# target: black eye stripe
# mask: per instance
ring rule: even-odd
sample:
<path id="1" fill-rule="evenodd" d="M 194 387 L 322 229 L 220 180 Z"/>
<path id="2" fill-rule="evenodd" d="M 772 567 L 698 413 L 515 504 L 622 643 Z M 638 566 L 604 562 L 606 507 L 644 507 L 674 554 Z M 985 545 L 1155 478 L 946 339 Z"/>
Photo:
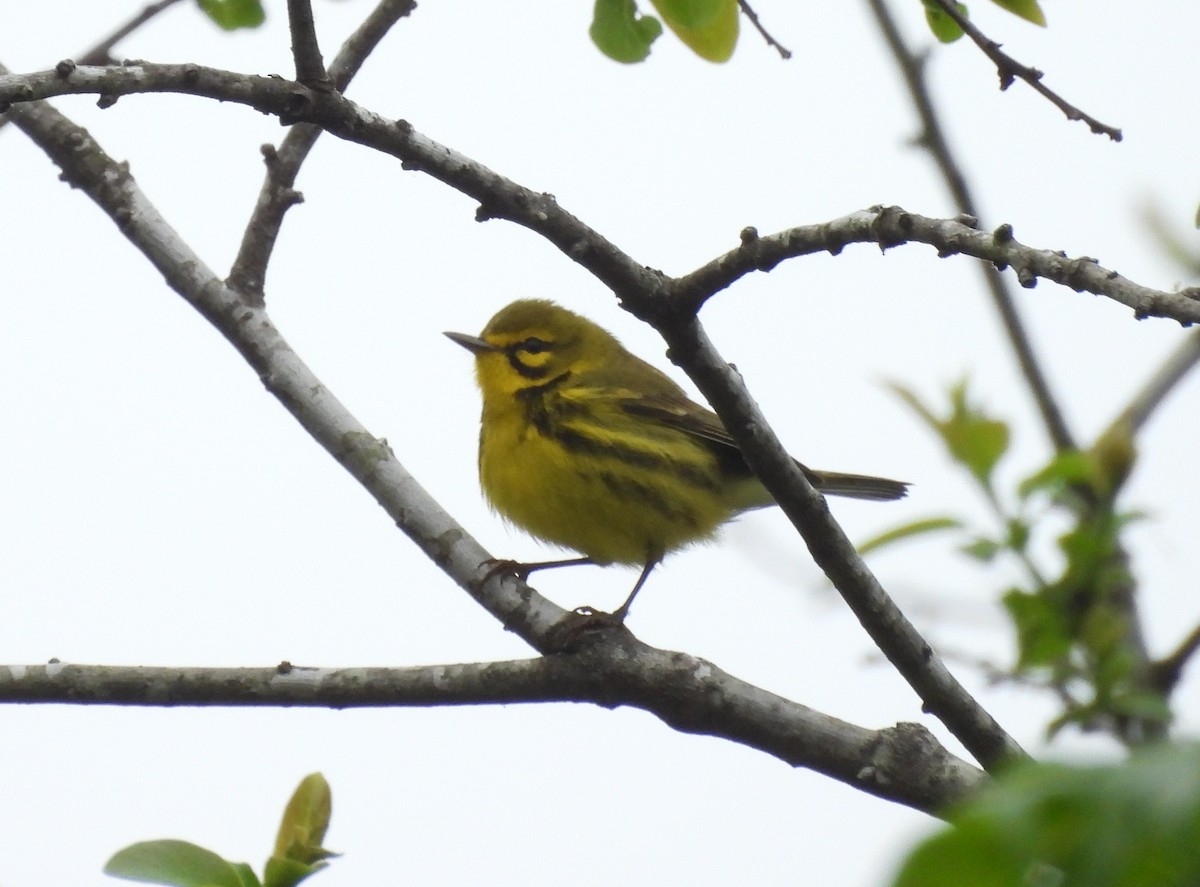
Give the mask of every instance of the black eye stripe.
<path id="1" fill-rule="evenodd" d="M 504 347 L 504 351 L 511 367 L 524 377 L 533 380 L 544 378 L 549 373 L 549 368 L 543 364 L 547 362 L 544 358 L 540 360 L 535 356 L 556 350 L 557 344 L 535 336 L 531 336 L 518 342 L 514 342 Z M 522 359 L 525 355 L 533 358 L 535 366 L 527 363 Z"/>
<path id="2" fill-rule="evenodd" d="M 528 365 L 522 362 L 519 353 L 518 347 L 513 347 L 506 350 L 506 356 L 511 367 L 518 373 L 524 377 L 530 379 L 539 379 L 545 377 L 549 371 L 547 367 L 541 366 L 537 367 Z"/>

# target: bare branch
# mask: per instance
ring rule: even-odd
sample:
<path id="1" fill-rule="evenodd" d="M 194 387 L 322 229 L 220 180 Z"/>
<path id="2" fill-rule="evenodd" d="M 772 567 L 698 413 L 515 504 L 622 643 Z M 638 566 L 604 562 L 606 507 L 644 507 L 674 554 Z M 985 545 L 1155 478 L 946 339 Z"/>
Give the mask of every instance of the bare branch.
<path id="1" fill-rule="evenodd" d="M 1176 686 L 1188 661 L 1200 650 L 1200 626 L 1196 626 L 1173 652 L 1162 659 L 1152 663 L 1152 677 L 1154 686 L 1165 696 L 1169 696 Z"/>
<path id="2" fill-rule="evenodd" d="M 829 578 L 879 648 L 920 697 L 924 710 L 937 716 L 988 771 L 1024 755 L 1020 747 L 954 678 L 934 651 L 889 598 L 830 513 L 823 497 L 814 490 L 777 438 L 734 369 L 719 356 L 696 318 L 662 315 L 650 321 L 668 343 L 672 359 L 685 370 L 718 413 L 753 469 L 804 539 L 813 558 Z"/>
<path id="3" fill-rule="evenodd" d="M 354 708 L 566 702 L 589 702 L 608 708 L 625 705 L 645 709 L 679 731 L 725 738 L 772 755 L 793 766 L 815 770 L 860 790 L 935 815 L 983 785 L 984 773 L 946 751 L 921 725 L 908 723 L 874 731 L 836 719 L 738 680 L 700 658 L 647 647 L 623 632 L 619 643 L 604 643 L 576 654 L 515 661 L 402 668 L 301 668 L 285 663 L 275 668 L 194 669 L 67 665 L 0 667 L 0 702 L 164 706 L 268 706 Z"/>
<path id="4" fill-rule="evenodd" d="M 487 578 L 490 555 L 438 505 L 398 461 L 385 442 L 374 437 L 325 387 L 297 355 L 275 327 L 262 307 L 225 285 L 183 241 L 139 189 L 125 165 L 114 162 L 89 135 L 50 106 L 41 102 L 16 105 L 10 112 L 14 121 L 62 170 L 62 179 L 91 198 L 163 275 L 167 283 L 222 333 L 254 368 L 267 388 L 317 441 L 370 492 L 394 521 L 432 560 L 508 628 L 541 652 L 556 650 L 558 641 L 553 629 L 570 615 L 510 576 Z"/>
<path id="5" fill-rule="evenodd" d="M 374 115 L 352 106 L 357 125 L 332 115 L 347 132 L 382 134 L 381 144 L 436 163 L 439 177 L 467 193 L 478 194 L 493 211 L 533 227 L 602 279 L 614 281 L 628 308 L 654 323 L 725 421 L 752 465 L 804 536 L 814 555 L 875 639 L 921 697 L 987 768 L 1021 754 L 1019 747 L 958 684 L 888 598 L 768 428 L 736 378 L 713 351 L 693 315 L 682 314 L 677 283 L 639 265 L 545 197 L 538 201 L 529 191 L 440 146 L 436 152 L 407 126 L 380 128 Z M 63 169 L 63 178 L 92 198 L 163 273 L 169 284 L 188 300 L 233 343 L 300 423 L 365 486 L 412 539 L 441 567 L 501 621 L 541 652 L 562 650 L 567 614 L 510 577 L 487 578 L 486 554 L 401 467 L 385 444 L 372 437 L 322 386 L 279 335 L 263 309 L 221 283 L 164 222 L 122 166 L 110 160 L 86 132 L 42 102 L 14 107 L 16 123 Z M 260 92 L 253 99 L 260 106 L 290 101 L 293 108 L 320 109 L 325 102 L 345 103 L 341 96 L 315 94 L 294 84 L 277 93 L 264 77 L 269 99 Z M 183 65 L 181 83 L 206 91 L 229 78 Z M 902 227 L 907 223 L 881 211 L 867 220 Z M 234 95 L 247 96 L 236 77 Z M 872 237 L 888 235 L 888 226 Z"/>
<path id="6" fill-rule="evenodd" d="M 80 67 L 61 75 L 54 71 L 0 76 L 0 106 L 66 94 L 97 93 L 112 96 L 151 92 L 177 92 L 239 103 L 291 120 L 313 122 L 336 136 L 400 158 L 405 168 L 419 170 L 480 201 L 478 219 L 505 218 L 539 233 L 621 296 L 630 291 L 664 294 L 668 288 L 666 277 L 620 251 L 601 235 L 558 206 L 553 197 L 527 189 L 419 133 L 404 121 L 389 121 L 337 94 L 321 94 L 289 81 L 229 73 L 194 65 L 133 64 L 116 68 Z M 966 254 L 1016 271 L 1021 286 L 1033 287 L 1039 277 L 1082 291 L 1107 296 L 1133 309 L 1136 317 L 1162 316 L 1187 325 L 1200 321 L 1200 289 L 1165 292 L 1139 285 L 1085 257 L 1071 259 L 1061 252 L 1034 249 L 1016 241 L 1008 224 L 984 234 L 965 220 L 934 220 L 893 208 L 875 207 L 822 225 L 797 228 L 761 239 L 750 228 L 741 246 L 683 278 L 673 290 L 676 301 L 653 310 L 693 312 L 706 298 L 754 270 L 767 270 L 785 259 L 818 251 L 838 251 L 849 242 L 873 242 L 884 248 L 920 241 L 937 247 L 941 255 Z"/>
<path id="7" fill-rule="evenodd" d="M 332 81 L 326 71 L 316 35 L 310 0 L 288 0 L 289 27 L 291 35 L 297 82 L 319 92 L 329 91 L 333 89 Z"/>
<path id="8" fill-rule="evenodd" d="M 265 145 L 263 149 L 267 173 L 228 279 L 229 285 L 257 299 L 262 299 L 267 267 L 286 212 L 304 198 L 293 188 L 300 168 L 322 131 L 318 126 L 305 123 L 294 126 L 277 149 Z M 382 0 L 359 28 L 347 39 L 328 71 L 334 87 L 339 93 L 344 91 L 365 60 L 397 21 L 411 13 L 415 6 L 414 0 Z"/>
<path id="9" fill-rule="evenodd" d="M 922 132 L 917 141 L 931 152 L 956 204 L 973 218 L 980 217 L 980 211 L 971 194 L 967 181 L 951 151 L 929 92 L 925 76 L 924 57 L 919 57 L 908 48 L 890 13 L 886 0 L 867 0 L 903 76 L 922 124 Z M 1037 405 L 1052 445 L 1059 451 L 1074 450 L 1078 447 L 1025 331 L 1009 286 L 995 264 L 980 264 L 986 283 L 1024 377 Z M 1138 676 L 1149 675 L 1149 661 L 1136 601 L 1136 586 L 1127 581 L 1112 597 L 1125 613 L 1125 632 L 1128 648 L 1136 658 Z M 1162 735 L 1161 723 L 1130 718 L 1121 725 L 1122 736 L 1129 742 Z M 1095 501 L 1090 488 L 1080 494 L 1096 508 L 1103 504 Z M 1128 559 L 1122 548 L 1116 557 L 1124 564 Z"/>
<path id="10" fill-rule="evenodd" d="M 1135 432 L 1140 429 L 1172 390 L 1200 363 L 1200 329 L 1188 335 L 1170 355 L 1114 421 L 1109 428 L 1121 423 L 1127 423 L 1130 431 Z"/>
<path id="11" fill-rule="evenodd" d="M 123 233 L 162 271 L 168 282 L 225 335 L 259 373 L 267 387 L 320 443 L 369 489 L 404 531 L 484 606 L 538 650 L 562 650 L 563 626 L 581 623 L 508 576 L 481 582 L 487 555 L 437 505 L 402 468 L 386 446 L 369 435 L 321 385 L 272 326 L 264 310 L 223 285 L 180 240 L 140 192 L 126 170 L 109 159 L 88 135 L 42 102 L 15 107 L 13 120 L 61 166 L 67 182 L 83 191 L 121 225 Z M 900 754 L 867 730 L 838 745 L 829 740 L 830 719 L 817 716 L 820 738 L 801 755 L 796 749 L 797 727 L 794 718 L 782 718 L 781 699 L 721 675 L 705 662 L 644 647 L 622 628 L 588 632 L 571 632 L 578 654 L 548 658 L 539 668 L 552 671 L 576 662 L 578 680 L 593 688 L 594 701 L 604 705 L 635 704 L 647 708 L 678 729 L 726 736 L 759 747 L 792 748 L 787 760 L 852 780 L 861 788 L 898 799 L 892 768 L 911 766 L 911 748 Z M 953 784 L 957 794 L 979 783 L 977 774 L 943 754 L 921 781 L 926 787 Z M 681 681 L 689 675 L 702 708 L 680 694 Z M 194 698 L 173 679 L 171 699 L 190 700 Z M 233 686 L 208 699 L 231 704 Z M 796 715 L 811 719 L 816 713 L 791 705 Z M 644 682 L 654 675 L 659 682 L 649 696 Z M 336 695 L 319 704 L 347 704 L 344 696 Z M 848 762 L 835 758 L 849 749 L 854 752 Z M 276 682 L 278 675 L 261 675 L 260 681 Z M 921 732 L 919 745 L 935 748 Z M 89 695 L 82 689 L 72 692 L 75 700 Z M 944 797 L 922 809 L 940 807 Z"/>
<path id="12" fill-rule="evenodd" d="M 778 42 L 762 25 L 758 16 L 747 0 L 738 0 L 740 8 L 752 25 L 760 34 L 768 46 L 775 48 L 783 59 L 788 61 L 792 56 L 792 52 Z"/>
<path id="13" fill-rule="evenodd" d="M 793 228 L 762 238 L 751 228 L 743 232 L 741 245 L 679 279 L 676 296 L 694 311 L 708 298 L 750 272 L 770 270 L 784 260 L 818 252 L 838 253 L 849 243 L 875 243 L 885 250 L 905 243 L 925 243 L 937 247 L 939 256 L 968 255 L 1016 272 L 1019 283 L 1031 289 L 1040 277 L 1074 289 L 1104 295 L 1134 310 L 1137 319 L 1154 316 L 1172 318 L 1185 325 L 1200 322 L 1200 288 L 1168 293 L 1139 285 L 1106 268 L 1090 257 L 1069 258 L 1065 253 L 1029 247 L 1016 241 L 1010 225 L 1001 225 L 992 233 L 977 229 L 973 218 L 939 220 L 913 214 L 896 207 L 874 207 L 826 223 Z"/>
<path id="14" fill-rule="evenodd" d="M 114 63 L 110 53 L 115 44 L 129 35 L 167 8 L 175 4 L 179 0 L 160 0 L 160 2 L 152 3 L 102 41 L 69 63 L 73 65 L 109 65 Z M 0 129 L 7 125 L 8 120 L 0 109 Z"/>
<path id="15" fill-rule="evenodd" d="M 906 44 L 885 0 L 867 0 L 904 79 L 914 106 L 921 121 L 921 133 L 916 141 L 930 152 L 958 209 L 975 218 L 982 218 L 982 213 L 970 191 L 966 178 L 954 157 L 928 89 L 925 73 L 925 56 L 918 57 Z M 1077 445 L 1037 358 L 1016 307 L 1013 294 L 1005 279 L 993 264 L 980 264 L 980 269 L 993 304 L 998 312 L 1009 342 L 1015 353 L 1022 375 L 1032 394 L 1051 442 L 1057 451 L 1076 449 Z"/>
<path id="16" fill-rule="evenodd" d="M 166 9 L 178 2 L 178 0 L 159 0 L 159 2 L 152 3 L 111 34 L 75 60 L 79 65 L 107 65 L 115 63 L 110 53 L 116 44 Z"/>
<path id="17" fill-rule="evenodd" d="M 960 13 L 954 0 L 933 0 L 979 47 L 997 67 L 1001 90 L 1007 90 L 1015 79 L 1021 79 L 1056 106 L 1070 120 L 1080 120 L 1086 122 L 1093 133 L 1106 135 L 1112 140 L 1118 142 L 1122 140 L 1121 130 L 1102 123 L 1066 101 L 1042 82 L 1043 72 L 1021 64 L 1003 52 L 999 44 L 986 36 L 968 19 Z"/>

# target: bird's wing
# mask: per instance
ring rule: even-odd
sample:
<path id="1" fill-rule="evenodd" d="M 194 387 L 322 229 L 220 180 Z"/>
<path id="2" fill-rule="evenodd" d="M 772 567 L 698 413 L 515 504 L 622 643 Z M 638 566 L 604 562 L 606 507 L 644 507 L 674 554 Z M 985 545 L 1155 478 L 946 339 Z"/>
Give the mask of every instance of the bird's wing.
<path id="1" fill-rule="evenodd" d="M 693 402 L 682 395 L 675 396 L 669 395 L 644 395 L 622 398 L 620 405 L 625 412 L 684 432 L 738 452 L 736 444 L 717 415 Z"/>
<path id="2" fill-rule="evenodd" d="M 682 388 L 659 370 L 631 355 L 630 360 L 615 366 L 607 366 L 604 373 L 594 377 L 586 372 L 576 378 L 574 387 L 561 392 L 560 396 L 588 402 L 593 410 L 604 408 L 613 421 L 619 422 L 621 416 L 638 423 L 648 422 L 650 427 L 657 427 L 667 434 L 682 433 L 704 444 L 730 478 L 751 477 L 752 473 L 746 464 L 740 450 L 716 414 L 691 400 Z"/>

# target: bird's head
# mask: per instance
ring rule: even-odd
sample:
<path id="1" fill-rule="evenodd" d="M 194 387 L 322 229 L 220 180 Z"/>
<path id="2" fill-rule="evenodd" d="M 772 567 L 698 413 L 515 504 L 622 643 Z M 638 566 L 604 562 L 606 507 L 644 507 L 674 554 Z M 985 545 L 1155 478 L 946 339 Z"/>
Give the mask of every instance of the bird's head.
<path id="1" fill-rule="evenodd" d="M 602 364 L 615 352 L 624 350 L 613 336 L 589 320 L 548 300 L 527 299 L 515 301 L 499 311 L 490 321 L 479 336 L 450 332 L 444 335 L 475 354 L 478 383 L 485 397 L 513 395 L 522 390 L 543 386 Z"/>

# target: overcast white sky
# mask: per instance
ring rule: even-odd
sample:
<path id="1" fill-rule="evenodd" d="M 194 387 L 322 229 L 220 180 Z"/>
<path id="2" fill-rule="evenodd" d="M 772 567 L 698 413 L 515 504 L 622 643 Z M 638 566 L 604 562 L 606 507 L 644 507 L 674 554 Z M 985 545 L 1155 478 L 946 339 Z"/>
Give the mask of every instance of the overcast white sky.
<path id="1" fill-rule="evenodd" d="M 13 126 L 0 131 L 0 405 L 0 656 L 4 661 L 190 665 L 409 665 L 519 657 L 529 653 L 438 572 L 278 405 L 238 357 Z M 0 738 L 0 886 L 110 885 L 98 871 L 111 852 L 138 839 L 181 837 L 261 867 L 287 796 L 304 773 L 322 769 L 335 792 L 329 846 L 345 853 L 314 885 L 389 884 L 884 884 L 903 850 L 932 820 L 736 745 L 672 732 L 643 712 L 563 706 L 340 712 L 8 708 Z M 786 64 L 748 32 L 729 65 L 712 67 L 664 37 L 645 66 L 622 67 L 600 56 L 586 36 L 591 3 L 533 0 L 518 4 L 425 1 L 368 63 L 349 95 L 558 200 L 645 264 L 682 274 L 735 244 L 744 225 L 768 232 L 886 202 L 931 216 L 954 213 L 926 155 L 909 147 L 914 115 L 863 4 L 757 3 L 759 15 L 796 56 Z M 307 202 L 290 213 L 268 280 L 269 307 L 279 327 L 327 385 L 493 553 L 534 560 L 548 551 L 504 525 L 481 504 L 474 471 L 478 405 L 469 359 L 441 330 L 477 331 L 497 308 L 520 296 L 550 296 L 612 328 L 632 349 L 668 368 L 658 337 L 619 309 L 609 293 L 537 236 L 504 222 L 474 223 L 470 200 L 363 148 L 323 138 L 300 177 Z M 1037 467 L 1046 447 L 970 261 L 912 245 L 886 253 L 861 245 L 743 280 L 704 309 L 712 339 L 739 368 L 789 448 L 813 467 L 886 474 L 915 484 L 902 504 L 833 503 L 854 539 L 929 514 L 988 514 L 933 441 L 879 383 L 897 379 L 930 398 L 965 372 L 981 400 L 1015 424 L 1014 453 L 1001 472 L 1011 482 Z M 976 2 L 977 21 L 1070 100 L 1126 132 L 1121 145 L 1090 134 L 1019 84 L 1001 95 L 988 62 L 968 43 L 934 49 L 930 73 L 952 139 L 992 226 L 1007 220 L 1023 242 L 1097 258 L 1147 286 L 1187 283 L 1148 237 L 1138 211 L 1150 199 L 1186 236 L 1200 193 L 1194 3 L 1172 0 L 1141 17 L 1059 0 L 1044 32 Z M 647 642 L 704 656 L 738 676 L 865 727 L 918 719 L 957 748 L 873 650 L 778 513 L 760 512 L 729 528 L 722 543 L 671 558 L 641 595 L 629 626 Z M 102 113 L 88 96 L 55 102 L 130 167 L 149 198 L 215 269 L 227 270 L 262 178 L 259 144 L 282 138 L 279 124 L 248 109 L 184 97 L 129 96 Z M 1200 380 L 1183 384 L 1148 427 L 1126 501 L 1151 513 L 1133 536 L 1151 646 L 1163 653 L 1200 618 L 1193 550 L 1200 490 L 1194 447 Z M 1085 440 L 1104 426 L 1183 333 L 1167 320 L 1135 321 L 1123 307 L 1043 283 L 1018 299 L 1076 432 Z M 902 606 L 946 653 L 1006 662 L 1011 644 L 994 602 L 1015 574 L 971 568 L 941 540 L 896 549 L 873 563 Z M 184 3 L 120 46 L 118 55 L 288 76 L 292 70 L 282 1 L 261 31 L 226 36 Z M 136 2 L 0 1 L 0 61 L 15 71 L 41 69 L 84 50 L 138 8 Z M 1037 751 L 1053 701 L 1012 688 L 993 688 L 959 659 L 954 668 L 1012 734 Z M 535 585 L 562 606 L 619 604 L 635 574 L 615 568 L 538 574 Z M 317 21 L 327 60 L 371 4 L 316 2 Z M 1198 727 L 1195 673 L 1180 693 L 1183 734 Z M 926 46 L 919 3 L 894 2 L 912 39 Z M 1105 745 L 1065 735 L 1049 754 L 1104 754 Z"/>

